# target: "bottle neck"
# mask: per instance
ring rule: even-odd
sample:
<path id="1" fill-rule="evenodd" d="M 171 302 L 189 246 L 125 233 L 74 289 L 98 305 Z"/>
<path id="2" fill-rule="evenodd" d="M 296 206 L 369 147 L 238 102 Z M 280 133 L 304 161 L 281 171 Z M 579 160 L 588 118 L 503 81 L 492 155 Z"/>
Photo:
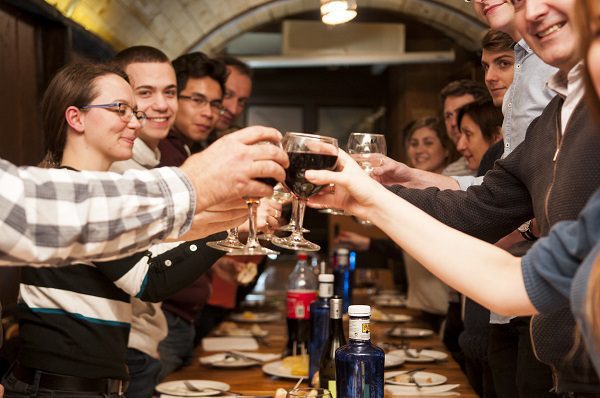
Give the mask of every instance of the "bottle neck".
<path id="1" fill-rule="evenodd" d="M 334 288 L 333 287 L 333 283 L 325 282 L 320 282 L 319 287 L 319 297 L 325 299 L 331 298 L 333 296 L 333 292 Z"/>
<path id="2" fill-rule="evenodd" d="M 370 317 L 351 317 L 349 323 L 349 339 L 356 341 L 370 341 Z"/>

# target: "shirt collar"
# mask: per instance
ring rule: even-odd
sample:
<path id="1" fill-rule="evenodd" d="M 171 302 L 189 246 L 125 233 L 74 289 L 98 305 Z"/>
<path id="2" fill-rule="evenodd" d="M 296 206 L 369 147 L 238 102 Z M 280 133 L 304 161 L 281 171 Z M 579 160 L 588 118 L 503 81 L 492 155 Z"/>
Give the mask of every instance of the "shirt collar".
<path id="1" fill-rule="evenodd" d="M 569 92 L 569 87 L 575 84 L 583 78 L 583 61 L 581 61 L 573 67 L 566 75 L 563 71 L 559 71 L 554 75 L 550 79 L 547 83 L 548 88 L 564 98 L 566 98 Z"/>

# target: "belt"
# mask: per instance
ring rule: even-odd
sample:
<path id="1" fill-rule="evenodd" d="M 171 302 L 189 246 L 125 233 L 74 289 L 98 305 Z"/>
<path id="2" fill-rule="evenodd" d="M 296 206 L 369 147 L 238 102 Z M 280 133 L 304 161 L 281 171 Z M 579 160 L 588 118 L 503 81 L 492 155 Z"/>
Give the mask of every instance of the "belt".
<path id="1" fill-rule="evenodd" d="M 38 388 L 67 391 L 80 392 L 92 392 L 116 394 L 120 396 L 124 395 L 127 385 L 125 381 L 119 379 L 97 378 L 99 379 L 84 378 L 50 373 L 39 370 L 26 367 L 16 363 L 12 370 L 13 375 L 19 380 L 30 385 L 34 385 L 36 377 L 39 377 Z"/>

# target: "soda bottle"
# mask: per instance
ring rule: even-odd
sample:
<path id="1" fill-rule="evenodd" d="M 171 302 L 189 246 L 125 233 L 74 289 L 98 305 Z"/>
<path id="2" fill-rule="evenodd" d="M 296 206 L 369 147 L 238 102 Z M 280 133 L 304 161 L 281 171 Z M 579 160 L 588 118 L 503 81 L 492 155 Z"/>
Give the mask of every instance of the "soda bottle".
<path id="1" fill-rule="evenodd" d="M 370 307 L 366 305 L 351 305 L 348 312 L 350 317 L 349 330 L 349 342 L 337 350 L 335 355 L 336 373 L 336 386 L 337 398 L 384 398 L 384 351 L 370 342 Z"/>
<path id="2" fill-rule="evenodd" d="M 318 387 L 317 383 L 313 383 L 313 378 L 319 367 L 319 363 L 323 347 L 329 335 L 329 321 L 330 311 L 329 300 L 333 295 L 333 286 L 334 278 L 333 274 L 319 274 L 318 278 L 319 284 L 319 298 L 310 305 L 310 323 L 311 327 L 309 347 L 309 384 L 314 387 Z"/>
<path id="3" fill-rule="evenodd" d="M 287 317 L 288 341 L 284 352 L 284 356 L 298 355 L 307 355 L 310 335 L 310 304 L 316 299 L 317 281 L 317 277 L 307 263 L 307 255 L 299 252 L 297 264 L 289 277 L 287 299 Z"/>

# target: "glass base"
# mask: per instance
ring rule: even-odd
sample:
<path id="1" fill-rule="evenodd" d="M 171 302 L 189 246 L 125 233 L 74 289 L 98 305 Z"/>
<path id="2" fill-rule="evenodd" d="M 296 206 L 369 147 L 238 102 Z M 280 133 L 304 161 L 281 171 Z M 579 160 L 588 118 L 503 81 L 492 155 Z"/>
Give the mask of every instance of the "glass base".
<path id="1" fill-rule="evenodd" d="M 263 233 L 259 235 L 258 234 L 257 239 L 270 242 L 272 239 L 276 237 L 277 236 L 271 233 Z"/>
<path id="2" fill-rule="evenodd" d="M 293 235 L 288 237 L 283 238 L 277 237 L 272 239 L 271 242 L 275 245 L 286 249 L 300 251 L 319 251 L 321 246 L 308 241 L 301 236 L 295 238 Z"/>
<path id="3" fill-rule="evenodd" d="M 231 256 L 262 255 L 274 254 L 277 255 L 281 253 L 261 246 L 256 246 L 254 247 L 245 247 L 241 249 L 236 249 L 229 252 L 228 251 L 228 255 Z"/>
<path id="4" fill-rule="evenodd" d="M 291 232 L 295 231 L 295 226 L 292 224 L 288 224 L 277 228 L 278 231 Z M 302 233 L 307 233 L 311 231 L 305 228 L 302 228 Z"/>
<path id="5" fill-rule="evenodd" d="M 225 239 L 226 240 L 215 241 L 205 243 L 211 248 L 223 251 L 230 252 L 233 250 L 241 249 L 245 247 L 244 246 L 241 242 L 233 240 L 229 240 Z"/>

